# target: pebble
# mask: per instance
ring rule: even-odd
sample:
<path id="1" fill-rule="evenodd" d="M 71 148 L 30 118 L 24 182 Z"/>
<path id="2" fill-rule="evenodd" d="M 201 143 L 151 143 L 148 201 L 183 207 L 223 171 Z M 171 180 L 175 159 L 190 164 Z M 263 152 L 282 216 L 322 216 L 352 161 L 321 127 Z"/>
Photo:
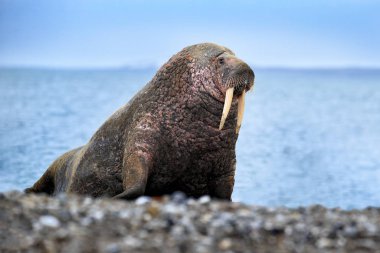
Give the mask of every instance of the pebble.
<path id="1" fill-rule="evenodd" d="M 209 203 L 211 200 L 210 196 L 206 195 L 201 197 L 200 197 L 198 201 L 200 202 L 198 203 L 204 204 Z"/>
<path id="2" fill-rule="evenodd" d="M 232 246 L 232 242 L 231 240 L 227 238 L 228 239 L 223 239 L 219 244 L 219 249 L 223 250 L 227 250 Z"/>
<path id="3" fill-rule="evenodd" d="M 333 246 L 334 244 L 335 243 L 331 240 L 326 238 L 322 238 L 318 240 L 317 245 L 318 248 L 329 248 Z"/>
<path id="4" fill-rule="evenodd" d="M 121 251 L 121 249 L 119 245 L 114 243 L 107 245 L 105 249 L 105 252 L 108 253 L 120 253 Z"/>
<path id="5" fill-rule="evenodd" d="M 183 192 L 174 192 L 171 196 L 171 201 L 178 204 L 182 204 L 186 203 L 187 197 Z"/>
<path id="6" fill-rule="evenodd" d="M 151 200 L 151 198 L 150 197 L 142 196 L 138 198 L 137 198 L 135 202 L 137 206 L 138 205 L 144 205 L 150 202 Z"/>
<path id="7" fill-rule="evenodd" d="M 39 219 L 39 224 L 41 224 L 43 226 L 54 228 L 56 228 L 60 226 L 60 223 L 58 219 L 53 216 L 49 215 L 44 215 L 46 216 L 41 216 Z"/>

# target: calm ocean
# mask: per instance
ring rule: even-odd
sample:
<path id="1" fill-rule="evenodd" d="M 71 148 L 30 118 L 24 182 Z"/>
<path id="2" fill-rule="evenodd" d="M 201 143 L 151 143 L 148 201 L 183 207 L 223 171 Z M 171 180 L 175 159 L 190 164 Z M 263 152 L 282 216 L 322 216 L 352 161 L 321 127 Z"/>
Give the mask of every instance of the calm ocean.
<path id="1" fill-rule="evenodd" d="M 380 206 L 380 70 L 291 70 L 255 69 L 256 81 L 253 92 L 247 93 L 246 112 L 237 146 L 237 170 L 233 200 L 252 204 L 295 207 L 300 205 L 319 204 L 350 209 L 371 206 Z M 119 107 L 127 102 L 154 74 L 155 70 L 94 70 L 90 71 L 6 69 L 0 69 L 0 191 L 15 189 L 20 190 L 34 183 L 57 156 L 70 149 L 85 144 L 100 125 Z"/>

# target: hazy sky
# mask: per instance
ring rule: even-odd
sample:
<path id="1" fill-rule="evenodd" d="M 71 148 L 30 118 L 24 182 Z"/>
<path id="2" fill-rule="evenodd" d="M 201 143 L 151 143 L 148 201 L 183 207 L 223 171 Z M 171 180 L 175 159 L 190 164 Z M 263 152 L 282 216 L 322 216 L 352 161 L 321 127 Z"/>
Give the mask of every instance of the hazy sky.
<path id="1" fill-rule="evenodd" d="M 203 42 L 213 42 L 229 47 L 241 58 L 255 66 L 300 67 L 380 67 L 380 0 L 350 0 L 282 1 L 278 0 L 246 1 L 183 1 L 179 0 L 165 1 L 130 0 L 121 1 L 115 0 L 70 0 L 65 1 L 53 0 L 0 0 L 0 65 L 15 66 L 68 67 L 82 67 L 155 66 L 164 62 L 173 54 L 188 45 Z"/>

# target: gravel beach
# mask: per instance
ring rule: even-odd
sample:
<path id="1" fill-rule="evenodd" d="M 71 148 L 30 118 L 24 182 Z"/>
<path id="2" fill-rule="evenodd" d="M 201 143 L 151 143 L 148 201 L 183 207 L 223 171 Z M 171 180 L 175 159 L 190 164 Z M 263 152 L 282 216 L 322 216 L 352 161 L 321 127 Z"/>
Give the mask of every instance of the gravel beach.
<path id="1" fill-rule="evenodd" d="M 344 211 L 339 209 L 329 209 L 318 205 L 294 209 L 284 208 L 268 208 L 235 203 L 215 201 L 206 196 L 196 200 L 186 198 L 181 192 L 156 200 L 144 197 L 131 202 L 107 199 L 94 199 L 87 197 L 60 195 L 54 198 L 42 195 L 28 195 L 18 192 L 0 193 L 0 252 L 104 252 L 108 253 L 129 252 L 309 252 L 380 252 L 380 208 L 369 208 L 361 210 Z"/>

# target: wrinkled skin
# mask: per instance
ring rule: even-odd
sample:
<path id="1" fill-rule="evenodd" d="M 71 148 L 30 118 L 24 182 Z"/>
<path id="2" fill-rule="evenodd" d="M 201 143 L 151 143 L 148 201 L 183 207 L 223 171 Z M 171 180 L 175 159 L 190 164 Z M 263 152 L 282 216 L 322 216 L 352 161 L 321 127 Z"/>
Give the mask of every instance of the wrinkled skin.
<path id="1" fill-rule="evenodd" d="M 235 132 L 237 112 L 237 97 L 243 89 L 248 90 L 253 86 L 254 74 L 249 66 L 234 56 L 233 52 L 226 48 L 213 44 L 206 43 L 187 47 L 175 55 L 160 68 L 152 80 L 127 104 L 114 113 L 97 131 L 86 145 L 68 152 L 57 159 L 31 188 L 26 189 L 26 192 L 44 192 L 52 195 L 61 192 L 82 194 L 94 196 L 111 196 L 117 198 L 132 199 L 142 195 L 154 196 L 180 191 L 190 196 L 197 197 L 208 194 L 213 197 L 230 200 L 233 189 L 236 159 L 235 154 L 235 146 L 238 136 Z M 230 112 L 223 129 L 218 129 L 227 87 L 235 87 L 235 93 Z"/>

